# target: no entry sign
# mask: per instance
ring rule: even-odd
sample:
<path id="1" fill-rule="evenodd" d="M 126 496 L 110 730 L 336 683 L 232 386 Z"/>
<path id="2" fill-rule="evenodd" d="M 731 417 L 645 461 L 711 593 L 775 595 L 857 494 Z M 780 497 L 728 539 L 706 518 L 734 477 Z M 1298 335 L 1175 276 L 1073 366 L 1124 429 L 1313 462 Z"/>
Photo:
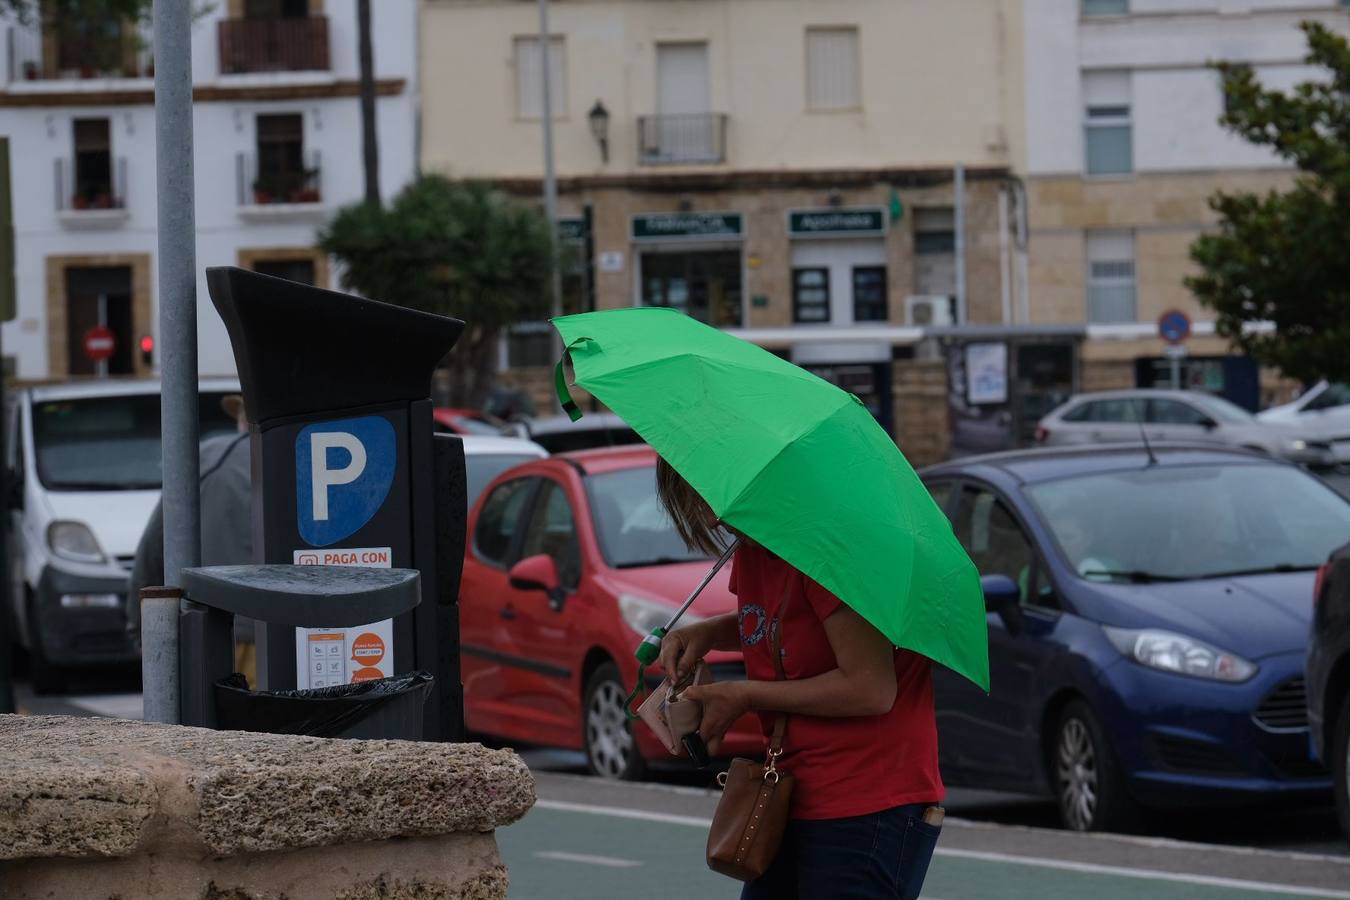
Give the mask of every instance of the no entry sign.
<path id="1" fill-rule="evenodd" d="M 114 354 L 116 347 L 116 336 L 108 327 L 96 326 L 85 332 L 83 339 L 83 349 L 86 355 L 91 361 L 98 362 L 110 359 Z"/>

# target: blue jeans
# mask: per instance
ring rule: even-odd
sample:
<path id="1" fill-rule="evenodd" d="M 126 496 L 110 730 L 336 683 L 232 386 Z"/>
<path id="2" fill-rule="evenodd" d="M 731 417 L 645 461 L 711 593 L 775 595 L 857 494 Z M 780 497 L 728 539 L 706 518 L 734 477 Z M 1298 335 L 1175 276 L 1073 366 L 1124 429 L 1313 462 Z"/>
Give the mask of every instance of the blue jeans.
<path id="1" fill-rule="evenodd" d="M 790 820 L 777 856 L 764 876 L 745 885 L 741 900 L 913 900 L 918 897 L 941 829 L 921 821 L 928 804 L 913 804 L 858 817 L 824 820 Z"/>

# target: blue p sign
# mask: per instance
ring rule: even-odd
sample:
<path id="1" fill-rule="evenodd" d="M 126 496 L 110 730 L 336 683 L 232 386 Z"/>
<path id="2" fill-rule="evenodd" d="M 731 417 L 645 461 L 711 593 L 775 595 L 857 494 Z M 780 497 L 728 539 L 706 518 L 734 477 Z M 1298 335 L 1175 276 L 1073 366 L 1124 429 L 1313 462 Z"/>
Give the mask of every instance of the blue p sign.
<path id="1" fill-rule="evenodd" d="M 374 415 L 358 418 L 325 422 L 305 427 L 296 438 L 297 521 L 300 536 L 313 547 L 327 546 L 347 538 L 361 529 L 382 506 L 391 488 L 395 472 L 397 448 L 394 429 L 388 420 Z"/>

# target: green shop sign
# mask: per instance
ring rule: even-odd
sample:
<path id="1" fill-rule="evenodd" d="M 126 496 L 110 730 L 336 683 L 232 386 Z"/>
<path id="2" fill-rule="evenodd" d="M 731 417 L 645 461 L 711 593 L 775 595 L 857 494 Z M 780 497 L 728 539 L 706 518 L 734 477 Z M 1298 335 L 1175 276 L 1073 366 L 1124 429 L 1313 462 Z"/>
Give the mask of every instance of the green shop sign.
<path id="1" fill-rule="evenodd" d="M 807 210 L 789 210 L 788 215 L 788 231 L 790 237 L 856 236 L 884 235 L 886 230 L 884 210 L 880 207 L 834 208 Z"/>
<path id="2" fill-rule="evenodd" d="M 585 219 L 580 217 L 560 217 L 557 222 L 558 239 L 562 241 L 584 241 L 586 237 Z"/>
<path id="3" fill-rule="evenodd" d="M 743 234 L 743 219 L 740 213 L 661 213 L 636 215 L 632 218 L 631 235 L 634 241 L 673 239 L 727 238 L 740 238 Z"/>

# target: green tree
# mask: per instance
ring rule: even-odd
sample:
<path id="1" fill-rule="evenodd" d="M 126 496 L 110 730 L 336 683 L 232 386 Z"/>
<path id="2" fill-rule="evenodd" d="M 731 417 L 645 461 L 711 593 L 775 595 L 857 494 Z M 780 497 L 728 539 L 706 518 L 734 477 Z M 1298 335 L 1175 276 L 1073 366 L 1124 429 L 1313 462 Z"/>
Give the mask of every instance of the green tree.
<path id="1" fill-rule="evenodd" d="M 111 19 L 138 20 L 149 20 L 153 0 L 0 0 L 0 12 L 25 24 L 34 24 L 42 17 L 78 21 L 101 21 Z"/>
<path id="2" fill-rule="evenodd" d="M 480 408 L 492 388 L 499 336 L 508 325 L 547 316 L 549 276 L 554 260 L 547 221 L 538 209 L 480 182 L 453 182 L 439 175 L 427 175 L 407 186 L 385 208 L 362 202 L 343 208 L 319 237 L 319 246 L 340 260 L 343 287 L 375 299 L 466 320 L 466 331 L 445 361 L 452 372 L 451 404 Z"/>
<path id="3" fill-rule="evenodd" d="M 1289 93 L 1263 88 L 1249 65 L 1220 64 L 1226 108 L 1220 123 L 1251 143 L 1268 148 L 1298 168 L 1292 189 L 1264 194 L 1218 192 L 1209 204 L 1220 215 L 1219 229 L 1194 241 L 1189 254 L 1202 271 L 1185 282 L 1202 304 L 1216 311 L 1216 330 L 1254 358 L 1306 383 L 1321 378 L 1350 382 L 1350 43 L 1318 22 L 1304 22 L 1309 51 L 1305 61 L 1326 71 L 1325 79 L 1301 84 Z M 1275 330 L 1251 330 L 1248 325 L 1271 322 Z"/>

